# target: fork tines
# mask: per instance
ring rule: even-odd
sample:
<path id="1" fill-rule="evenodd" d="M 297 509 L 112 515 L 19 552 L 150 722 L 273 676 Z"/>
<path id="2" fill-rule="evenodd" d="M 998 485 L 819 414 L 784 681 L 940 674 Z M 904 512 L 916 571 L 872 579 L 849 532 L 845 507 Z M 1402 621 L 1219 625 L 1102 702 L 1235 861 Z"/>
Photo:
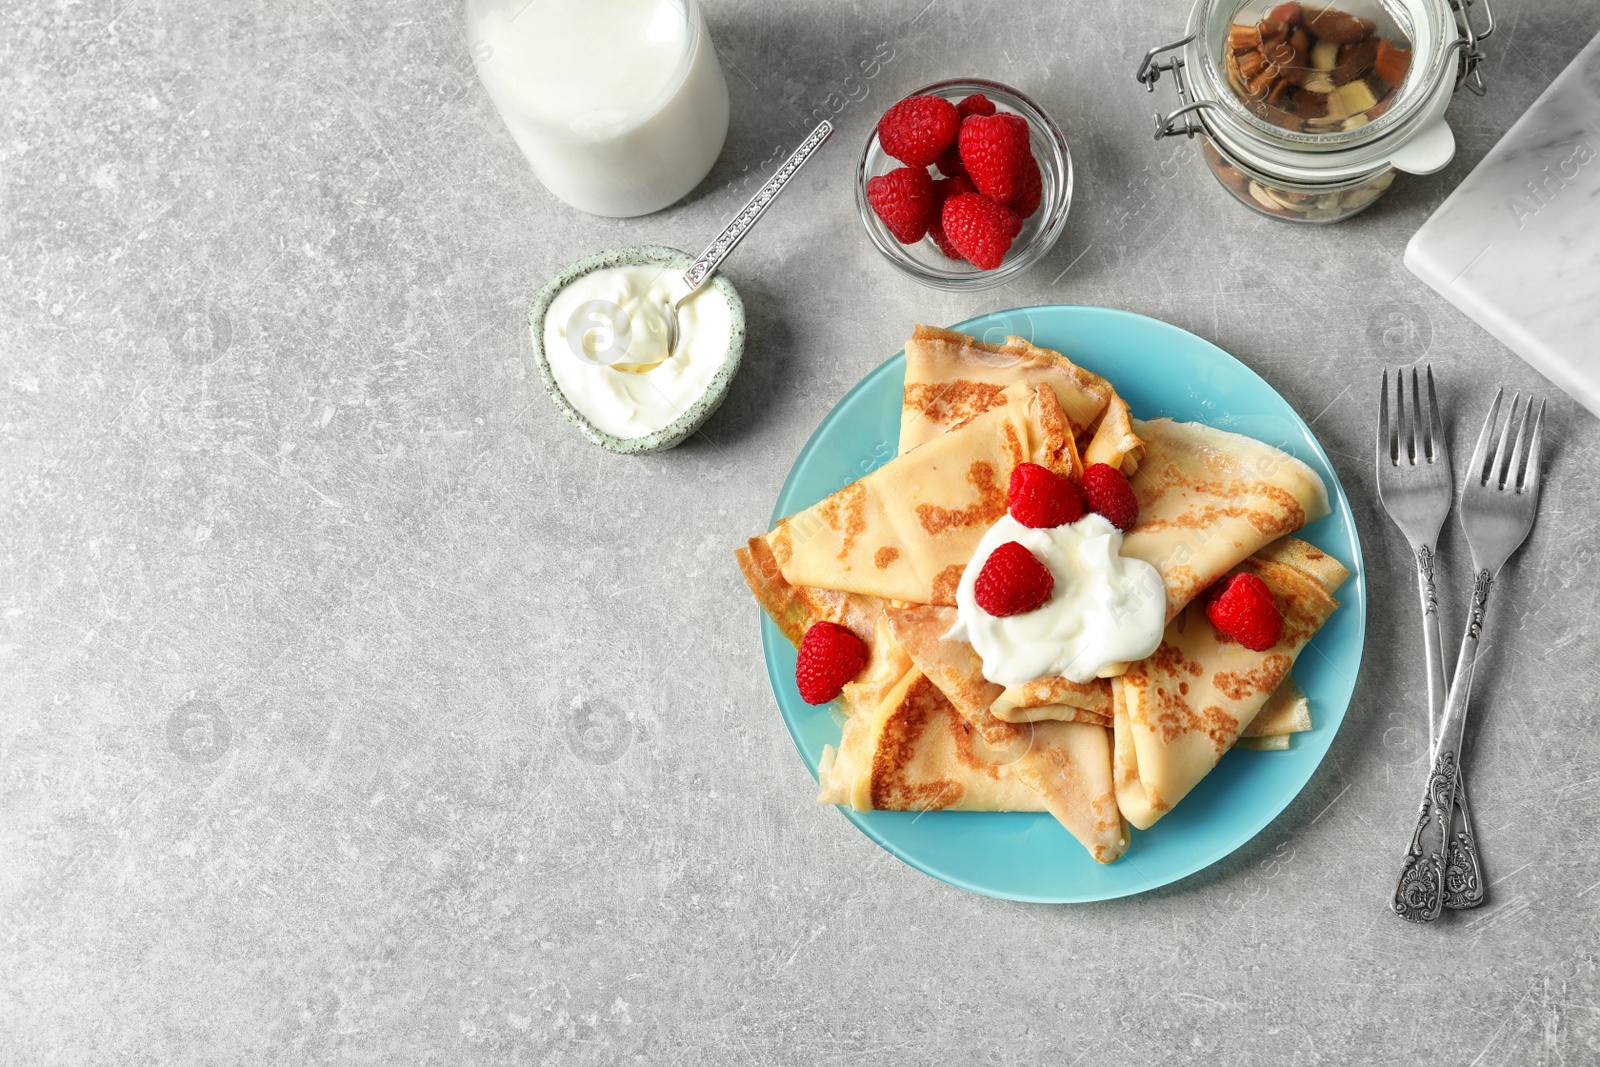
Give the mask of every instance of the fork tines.
<path id="1" fill-rule="evenodd" d="M 1378 426 L 1380 455 L 1387 450 L 1391 463 L 1399 465 L 1403 451 L 1408 464 L 1433 463 L 1446 442 L 1430 363 L 1422 367 L 1426 376 L 1429 413 L 1426 419 L 1421 418 L 1422 408 L 1420 380 L 1417 368 L 1411 368 L 1411 405 L 1407 408 L 1404 370 L 1397 371 L 1395 393 L 1396 419 L 1389 418 L 1389 400 L 1388 369 L 1383 370 Z"/>
<path id="2" fill-rule="evenodd" d="M 1540 469 L 1540 445 L 1545 404 L 1541 399 L 1535 413 L 1533 396 L 1523 405 L 1520 391 L 1514 394 L 1509 414 L 1501 428 L 1498 443 L 1491 454 L 1489 448 L 1503 397 L 1503 387 L 1498 389 L 1488 413 L 1468 467 L 1480 488 L 1499 490 L 1510 489 L 1516 493 L 1537 492 Z M 1507 450 L 1513 423 L 1517 423 L 1517 432 L 1511 450 Z M 1528 431 L 1531 418 L 1532 424 L 1531 437 Z M 1526 468 L 1523 464 L 1526 444 Z"/>

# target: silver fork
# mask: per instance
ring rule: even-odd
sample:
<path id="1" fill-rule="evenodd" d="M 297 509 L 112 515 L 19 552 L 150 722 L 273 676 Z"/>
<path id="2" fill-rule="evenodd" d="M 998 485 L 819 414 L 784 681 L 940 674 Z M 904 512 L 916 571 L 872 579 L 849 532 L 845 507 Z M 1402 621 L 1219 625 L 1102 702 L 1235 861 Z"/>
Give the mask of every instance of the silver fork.
<path id="1" fill-rule="evenodd" d="M 1471 614 L 1450 688 L 1433 764 L 1423 796 L 1418 824 L 1408 848 L 1393 900 L 1394 911 L 1409 921 L 1428 922 L 1438 918 L 1448 890 L 1444 856 L 1450 828 L 1449 817 L 1458 788 L 1460 752 L 1482 626 L 1492 581 L 1511 554 L 1525 541 L 1536 516 L 1540 486 L 1540 445 L 1544 407 L 1542 401 L 1535 416 L 1531 397 L 1519 416 L 1520 394 L 1516 394 L 1491 458 L 1489 451 L 1503 396 L 1503 388 L 1497 392 L 1470 461 L 1461 503 L 1461 521 L 1472 554 L 1475 577 Z M 1514 444 L 1507 450 L 1513 422 L 1518 424 Z"/>
<path id="2" fill-rule="evenodd" d="M 1430 365 L 1426 367 L 1428 409 L 1424 413 L 1417 369 L 1411 371 L 1411 407 L 1407 411 L 1405 373 L 1396 373 L 1395 418 L 1390 418 L 1388 370 L 1383 373 L 1377 443 L 1377 481 L 1380 500 L 1411 546 L 1415 557 L 1421 601 L 1428 704 L 1428 759 L 1433 763 L 1447 695 L 1434 573 L 1439 532 L 1455 495 L 1446 440 Z M 1458 777 L 1447 855 L 1447 884 L 1457 888 L 1446 894 L 1445 907 L 1467 909 L 1483 904 L 1484 886 L 1464 783 Z"/>

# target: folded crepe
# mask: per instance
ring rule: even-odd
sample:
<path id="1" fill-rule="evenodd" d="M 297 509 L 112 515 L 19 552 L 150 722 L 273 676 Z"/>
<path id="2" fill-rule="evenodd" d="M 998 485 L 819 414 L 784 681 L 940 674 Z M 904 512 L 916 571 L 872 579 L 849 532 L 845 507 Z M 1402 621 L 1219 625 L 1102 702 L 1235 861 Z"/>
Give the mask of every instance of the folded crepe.
<path id="1" fill-rule="evenodd" d="M 1039 348 L 1020 337 L 1008 337 L 1003 345 L 987 344 L 960 332 L 917 325 L 905 347 L 906 369 L 899 450 L 904 453 L 982 413 L 1004 404 L 1004 391 L 1019 380 L 1031 386 L 1051 384 L 1076 437 L 1085 436 L 1099 420 L 1115 391 L 1108 381 L 1079 368 L 1051 350 Z"/>
<path id="2" fill-rule="evenodd" d="M 886 620 L 894 640 L 908 655 L 915 666 L 934 681 L 964 715 L 986 712 L 1003 691 L 1002 687 L 983 678 L 981 658 L 969 642 L 945 637 L 956 622 L 956 608 L 931 605 L 889 605 L 886 610 Z"/>
<path id="3" fill-rule="evenodd" d="M 1243 730 L 1238 747 L 1261 749 L 1287 748 L 1289 735 L 1311 730 L 1312 723 L 1309 700 L 1291 675 L 1285 678 Z"/>
<path id="4" fill-rule="evenodd" d="M 784 579 L 792 585 L 818 587 L 907 602 L 953 605 L 961 574 L 987 528 L 1007 510 L 1006 490 L 1011 471 L 1026 460 L 1063 472 L 1070 469 L 1074 447 L 1066 418 L 1051 388 L 1017 383 L 1005 390 L 1005 402 L 892 461 L 808 509 L 780 521 L 767 537 Z"/>
<path id="5" fill-rule="evenodd" d="M 1019 779 L 1005 763 L 980 750 L 982 745 L 941 691 L 920 670 L 908 669 L 875 709 L 845 722 L 839 749 L 826 746 L 819 769 L 819 802 L 849 806 L 857 811 L 892 810 L 1045 811 L 1043 799 Z"/>
<path id="6" fill-rule="evenodd" d="M 1075 717 L 1065 710 L 1052 721 L 1017 725 L 997 718 L 988 710 L 1002 689 L 981 677 L 981 661 L 970 643 L 946 638 L 956 612 L 949 607 L 889 605 L 884 615 L 891 638 L 910 658 L 915 669 L 933 683 L 956 710 L 981 751 L 1006 765 L 1014 776 L 1032 788 L 1045 805 L 1099 862 L 1111 862 L 1125 850 L 1128 836 L 1119 814 L 1111 815 L 1104 788 L 1109 779 L 1101 779 L 1100 742 L 1109 743 L 1109 690 L 1105 716 L 1081 710 Z"/>
<path id="7" fill-rule="evenodd" d="M 1146 449 L 1131 483 L 1140 506 L 1138 522 L 1125 536 L 1121 554 L 1149 562 L 1160 572 L 1167 589 L 1169 622 L 1199 593 L 1260 548 L 1329 513 L 1327 492 L 1319 476 L 1307 465 L 1283 451 L 1249 437 L 1198 424 L 1159 419 L 1133 424 Z"/>
<path id="8" fill-rule="evenodd" d="M 1057 720 L 1098 722 L 1107 726 L 1111 725 L 1112 710 L 1112 693 L 1109 679 L 1099 678 L 1083 684 L 1057 675 L 1006 688 L 991 707 L 991 713 L 1004 721 L 1019 723 Z"/>
<path id="9" fill-rule="evenodd" d="M 838 751 L 826 747 L 819 769 L 820 802 L 849 805 L 856 810 L 1048 811 L 1101 863 L 1110 863 L 1125 852 L 1130 837 L 1117 805 L 1111 769 L 1111 741 L 1107 728 L 1087 723 L 1055 722 L 1019 727 L 990 719 L 986 730 L 971 724 L 932 680 L 913 665 L 873 712 L 852 716 L 845 724 Z"/>
<path id="10" fill-rule="evenodd" d="M 1056 352 L 1036 346 L 1022 337 L 1008 337 L 1003 345 L 986 344 L 959 332 L 918 325 L 905 348 L 906 368 L 899 450 L 902 455 L 976 416 L 1005 404 L 1005 390 L 1019 381 L 1031 386 L 1050 385 L 1070 426 L 1074 447 L 1073 464 L 1066 473 L 1079 477 L 1084 462 L 1136 463 L 1140 442 L 1133 432 L 1127 408 L 1108 381 L 1079 367 Z"/>
<path id="11" fill-rule="evenodd" d="M 872 641 L 884 608 L 882 600 L 829 589 L 792 585 L 783 579 L 780 568 L 768 542 L 761 537 L 749 539 L 747 547 L 735 552 L 740 569 L 754 597 L 791 643 L 798 648 L 807 629 L 816 621 L 826 620 L 842 625 L 868 642 L 869 662 L 842 694 L 846 713 L 876 706 L 909 666 L 909 661 L 894 644 Z"/>
<path id="12" fill-rule="evenodd" d="M 890 605 L 886 612 L 895 641 L 908 652 L 916 666 L 929 676 L 965 714 L 983 710 L 1006 722 L 1075 721 L 1111 725 L 1111 689 L 1106 679 L 1080 684 L 1060 677 L 1006 689 L 983 678 L 981 658 L 969 642 L 946 637 L 958 618 L 954 608 L 928 605 Z M 1027 707 L 1018 707 L 1019 694 L 1027 693 Z"/>
<path id="13" fill-rule="evenodd" d="M 1298 654 L 1339 604 L 1331 595 L 1349 574 L 1340 563 L 1305 542 L 1283 537 L 1240 564 L 1237 570 L 1258 575 L 1270 591 L 1284 621 L 1278 644 L 1263 652 L 1254 652 L 1219 634 L 1205 617 L 1203 604 L 1193 603 L 1169 624 L 1157 652 L 1112 681 L 1116 786 L 1119 807 L 1132 825 L 1145 830 L 1180 801 L 1239 739 L 1274 692 L 1283 685 Z M 1298 715 L 1290 689 L 1281 718 L 1292 723 Z"/>
<path id="14" fill-rule="evenodd" d="M 1234 744 L 1236 749 L 1251 751 L 1287 751 L 1291 746 L 1289 734 L 1280 735 L 1253 737 L 1242 737 Z"/>
<path id="15" fill-rule="evenodd" d="M 1113 395 L 1094 434 L 1083 450 L 1083 461 L 1086 466 L 1105 464 L 1117 468 L 1130 477 L 1134 474 L 1145 453 L 1143 441 L 1135 431 L 1129 407 L 1120 397 Z"/>
<path id="16" fill-rule="evenodd" d="M 735 554 L 752 593 L 795 646 L 811 624 L 824 618 L 848 626 L 869 645 L 869 662 L 841 695 L 848 714 L 838 751 L 826 747 L 819 771 L 822 802 L 848 804 L 858 810 L 913 810 L 1048 811 L 1101 862 L 1111 862 L 1125 851 L 1129 835 L 1117 807 L 1112 779 L 1110 733 L 1104 726 L 1052 721 L 1037 728 L 1012 726 L 983 715 L 976 729 L 923 674 L 893 636 L 882 601 L 854 594 L 792 586 L 784 579 L 766 539 L 755 538 Z"/>

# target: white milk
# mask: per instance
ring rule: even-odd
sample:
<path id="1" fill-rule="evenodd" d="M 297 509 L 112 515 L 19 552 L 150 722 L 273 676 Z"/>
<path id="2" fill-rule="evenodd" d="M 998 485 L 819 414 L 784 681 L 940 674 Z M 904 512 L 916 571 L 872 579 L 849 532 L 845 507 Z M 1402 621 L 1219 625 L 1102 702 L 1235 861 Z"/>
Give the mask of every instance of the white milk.
<path id="1" fill-rule="evenodd" d="M 726 85 L 697 0 L 466 0 L 467 32 L 480 78 L 503 119 L 543 184 L 566 203 L 594 214 L 619 217 L 642 215 L 666 207 L 690 191 L 710 170 L 726 137 L 729 109 Z"/>

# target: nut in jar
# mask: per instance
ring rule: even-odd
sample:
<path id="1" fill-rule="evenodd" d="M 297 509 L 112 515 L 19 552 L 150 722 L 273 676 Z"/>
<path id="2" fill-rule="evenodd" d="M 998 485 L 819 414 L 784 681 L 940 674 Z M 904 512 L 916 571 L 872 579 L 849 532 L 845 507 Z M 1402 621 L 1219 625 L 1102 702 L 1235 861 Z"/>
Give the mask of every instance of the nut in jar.
<path id="1" fill-rule="evenodd" d="M 1241 8 L 1229 30 L 1223 56 L 1228 85 L 1249 111 L 1265 121 L 1284 128 L 1314 133 L 1355 129 L 1383 114 L 1410 67 L 1410 42 L 1386 14 L 1383 23 L 1334 8 L 1307 7 L 1292 1 L 1278 4 L 1252 22 L 1245 15 L 1251 7 Z"/>
<path id="2" fill-rule="evenodd" d="M 1222 155 L 1209 139 L 1201 139 L 1202 153 L 1211 171 L 1240 201 L 1258 212 L 1293 221 L 1324 223 L 1341 221 L 1372 205 L 1394 181 L 1397 172 L 1392 168 L 1334 188 L 1294 187 L 1258 174 L 1250 174 Z"/>

